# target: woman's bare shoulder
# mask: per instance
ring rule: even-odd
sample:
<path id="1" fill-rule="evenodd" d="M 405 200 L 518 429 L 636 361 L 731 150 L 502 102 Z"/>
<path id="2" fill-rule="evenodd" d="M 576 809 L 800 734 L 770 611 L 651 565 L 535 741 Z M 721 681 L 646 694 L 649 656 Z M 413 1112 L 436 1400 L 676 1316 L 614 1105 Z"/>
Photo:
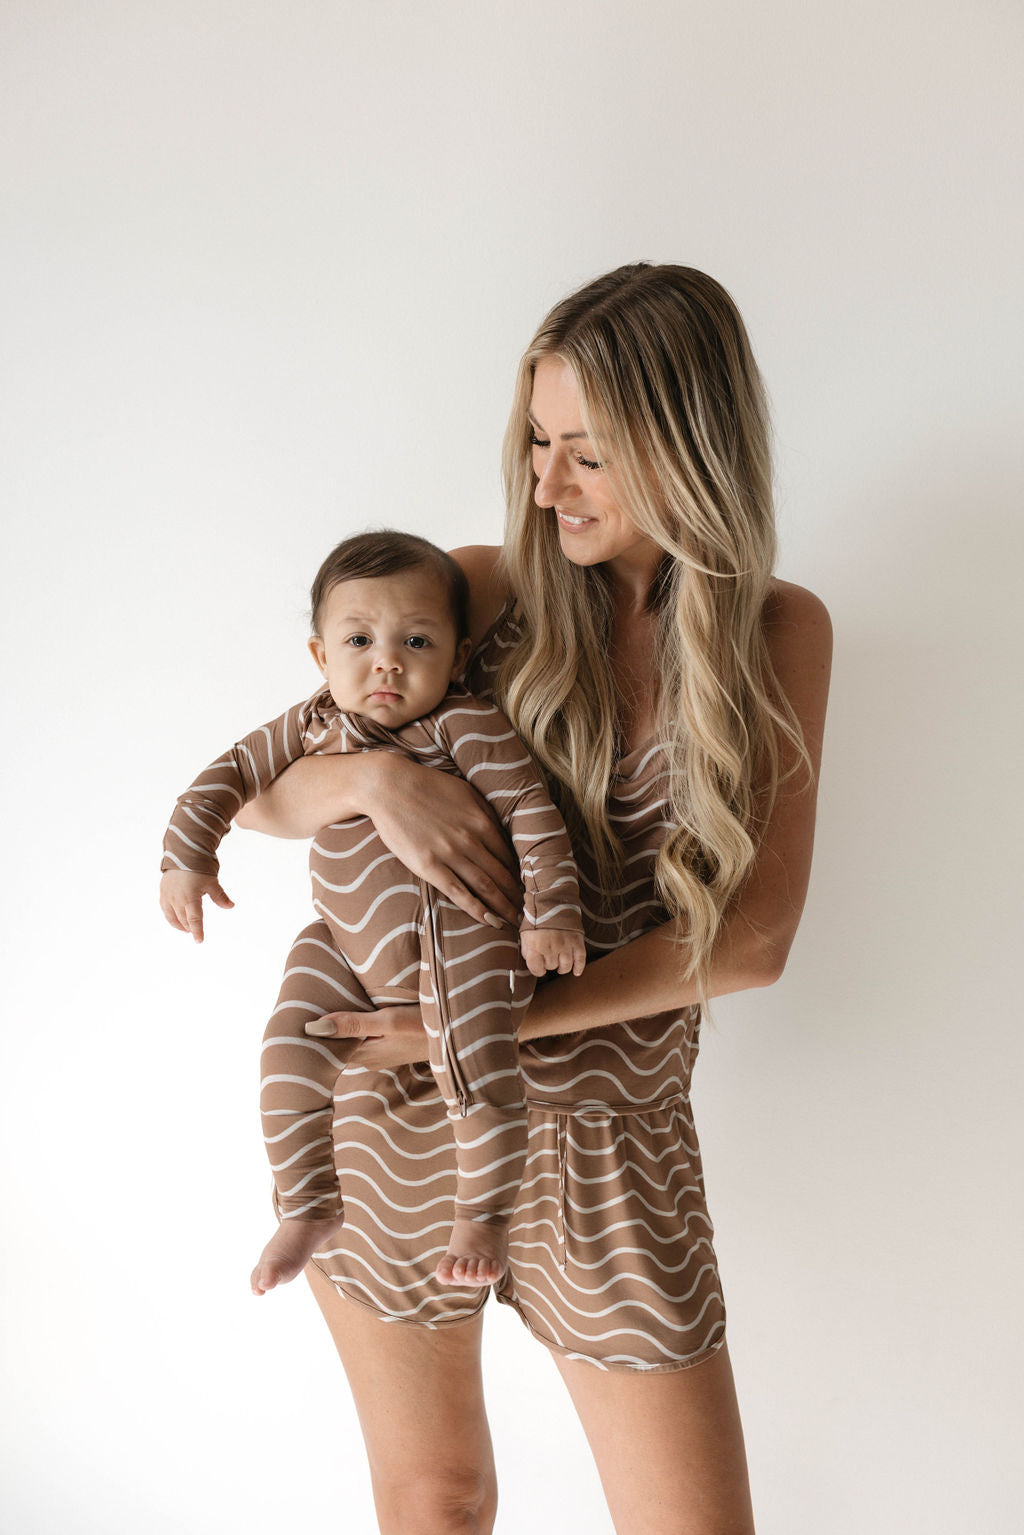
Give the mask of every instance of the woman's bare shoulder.
<path id="1" fill-rule="evenodd" d="M 787 638 L 791 640 L 799 638 L 831 647 L 832 628 L 829 613 L 823 601 L 809 589 L 793 583 L 776 579 L 772 581 L 763 616 L 770 643 L 785 645 Z"/>
<path id="2" fill-rule="evenodd" d="M 831 620 L 826 606 L 818 596 L 804 587 L 777 579 L 772 585 L 764 610 L 765 635 L 776 678 L 801 720 L 806 734 L 819 730 L 823 721 L 831 668 L 833 640 Z"/>
<path id="3" fill-rule="evenodd" d="M 486 634 L 508 599 L 509 593 L 500 562 L 502 550 L 499 546 L 468 546 L 449 551 L 462 568 L 468 580 L 470 591 L 470 635 L 475 644 Z"/>

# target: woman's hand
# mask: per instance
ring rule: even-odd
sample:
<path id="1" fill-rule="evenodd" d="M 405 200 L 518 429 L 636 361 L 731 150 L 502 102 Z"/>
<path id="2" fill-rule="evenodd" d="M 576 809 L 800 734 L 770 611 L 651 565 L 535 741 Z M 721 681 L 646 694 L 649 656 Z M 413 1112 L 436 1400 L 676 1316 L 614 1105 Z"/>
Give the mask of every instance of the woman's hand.
<path id="1" fill-rule="evenodd" d="M 395 752 L 374 751 L 306 757 L 288 767 L 260 796 L 242 808 L 235 823 L 270 835 L 311 839 L 323 826 L 365 815 L 372 820 L 384 844 L 415 875 L 420 876 L 477 921 L 517 922 L 521 899 L 518 863 L 487 803 L 463 779 L 415 763 Z"/>
<path id="2" fill-rule="evenodd" d="M 411 873 L 420 877 L 475 920 L 496 927 L 518 921 L 521 899 L 518 864 L 487 802 L 465 780 L 434 769 L 425 768 L 396 753 L 373 753 L 380 766 L 369 797 L 367 813 L 385 845 Z"/>
<path id="3" fill-rule="evenodd" d="M 305 1033 L 315 1037 L 352 1038 L 362 1041 L 350 1057 L 350 1063 L 371 1070 L 381 1070 L 426 1061 L 428 1056 L 428 1042 L 418 1004 L 404 1004 L 385 1007 L 371 1011 L 351 1011 L 326 1014 L 305 1024 Z"/>

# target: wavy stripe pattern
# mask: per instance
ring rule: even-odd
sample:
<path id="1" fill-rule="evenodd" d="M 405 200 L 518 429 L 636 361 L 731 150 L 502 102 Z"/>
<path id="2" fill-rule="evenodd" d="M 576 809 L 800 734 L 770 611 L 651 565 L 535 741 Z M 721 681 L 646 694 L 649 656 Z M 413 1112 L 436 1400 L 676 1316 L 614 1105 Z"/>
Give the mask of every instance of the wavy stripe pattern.
<path id="1" fill-rule="evenodd" d="M 725 1341 L 725 1311 L 705 1193 L 699 1146 L 689 1107 L 689 1086 L 700 1039 L 698 1008 L 577 1035 L 534 1042 L 520 1051 L 528 1109 L 527 1155 L 510 1225 L 510 1263 L 496 1297 L 515 1308 L 532 1333 L 548 1347 L 602 1369 L 669 1370 L 697 1363 Z M 436 1285 L 432 1270 L 444 1247 L 458 1180 L 443 1099 L 425 1066 L 380 1073 L 347 1067 L 337 1081 L 334 1153 L 346 1203 L 346 1224 L 316 1264 L 345 1296 L 390 1320 L 437 1327 L 469 1317 L 484 1303 L 481 1294 Z M 578 849 L 589 954 L 602 954 L 667 919 L 654 891 L 653 868 L 665 830 L 664 765 L 656 748 L 648 743 L 621 761 L 609 789 L 612 810 L 626 846 L 628 876 L 624 892 L 601 892 L 585 850 Z M 485 695 L 513 622 L 506 614 L 477 655 L 469 685 Z M 334 828 L 318 838 L 327 859 L 333 852 Z"/>

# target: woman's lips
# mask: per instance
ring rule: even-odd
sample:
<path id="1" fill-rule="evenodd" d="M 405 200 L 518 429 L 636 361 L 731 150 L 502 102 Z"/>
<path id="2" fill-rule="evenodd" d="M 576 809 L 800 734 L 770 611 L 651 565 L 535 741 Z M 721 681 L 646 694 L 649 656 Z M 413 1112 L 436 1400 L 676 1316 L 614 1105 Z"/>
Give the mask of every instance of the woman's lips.
<path id="1" fill-rule="evenodd" d="M 556 508 L 556 518 L 560 527 L 564 528 L 570 533 L 583 531 L 594 524 L 597 519 L 586 517 L 581 517 L 566 513 Z"/>

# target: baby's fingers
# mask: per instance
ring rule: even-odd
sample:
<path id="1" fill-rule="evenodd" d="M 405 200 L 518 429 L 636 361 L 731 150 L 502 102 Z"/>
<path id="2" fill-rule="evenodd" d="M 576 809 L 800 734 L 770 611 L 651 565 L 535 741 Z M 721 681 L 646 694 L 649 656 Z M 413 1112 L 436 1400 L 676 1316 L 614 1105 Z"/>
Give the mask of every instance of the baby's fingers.
<path id="1" fill-rule="evenodd" d="M 229 909 L 233 908 L 234 904 L 233 900 L 229 897 L 220 884 L 215 882 L 209 887 L 208 892 L 212 901 L 218 906 L 222 908 Z"/>
<path id="2" fill-rule="evenodd" d="M 182 915 L 184 920 L 184 930 L 190 932 L 195 942 L 202 944 L 204 937 L 202 903 L 201 898 L 197 901 L 191 901 L 185 904 Z"/>

